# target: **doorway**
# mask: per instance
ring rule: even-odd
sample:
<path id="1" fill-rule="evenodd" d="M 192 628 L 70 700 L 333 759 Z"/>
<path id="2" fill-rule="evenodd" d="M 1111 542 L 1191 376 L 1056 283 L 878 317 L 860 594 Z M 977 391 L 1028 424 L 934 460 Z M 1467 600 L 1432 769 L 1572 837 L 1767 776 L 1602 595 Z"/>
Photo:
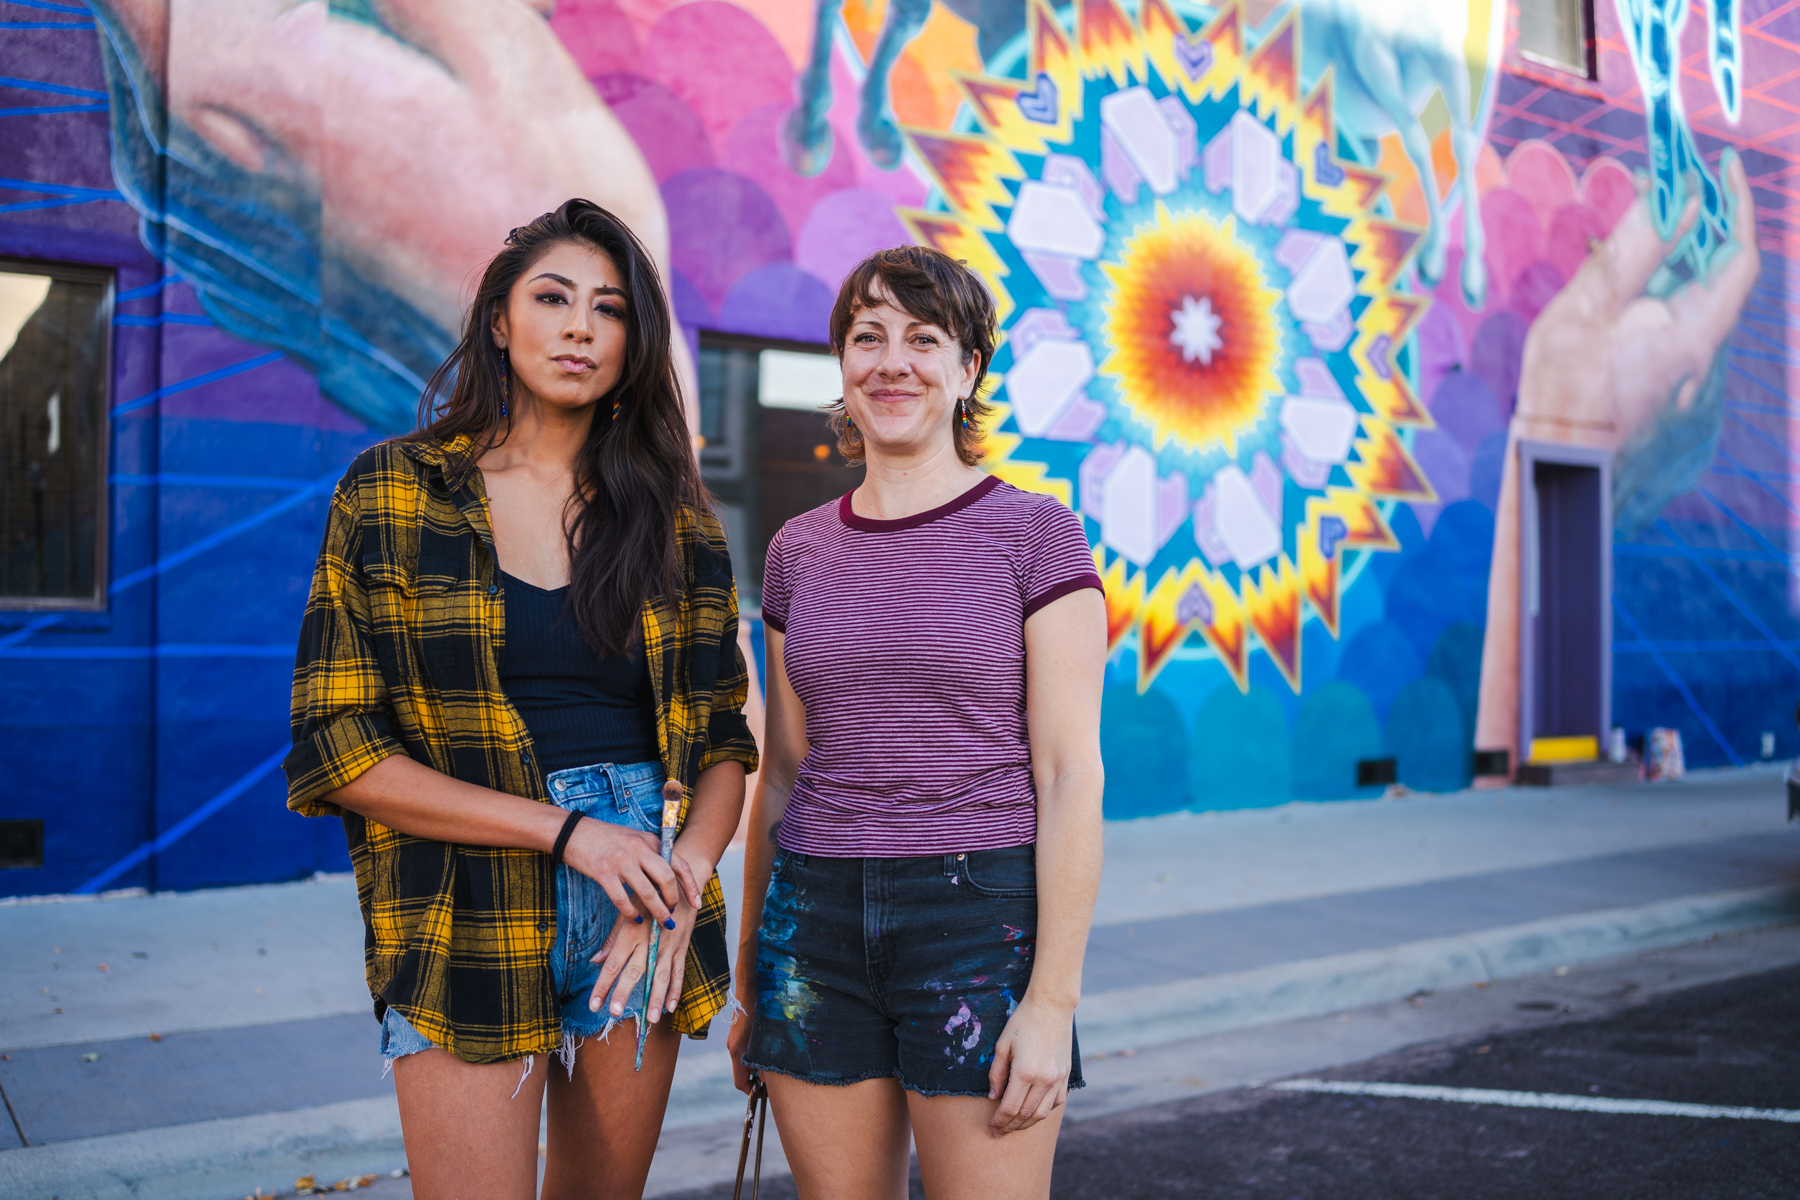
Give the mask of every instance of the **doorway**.
<path id="1" fill-rule="evenodd" d="M 1610 451 L 1545 443 L 1519 443 L 1521 523 L 1519 663 L 1520 757 L 1528 760 L 1534 738 L 1593 738 L 1597 754 L 1610 725 L 1612 545 Z"/>

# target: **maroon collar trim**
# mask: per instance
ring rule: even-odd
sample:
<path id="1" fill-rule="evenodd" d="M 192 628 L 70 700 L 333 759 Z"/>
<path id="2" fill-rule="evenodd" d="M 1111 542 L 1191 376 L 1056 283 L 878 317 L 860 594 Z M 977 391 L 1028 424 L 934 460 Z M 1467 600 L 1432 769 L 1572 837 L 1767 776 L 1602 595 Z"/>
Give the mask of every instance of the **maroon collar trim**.
<path id="1" fill-rule="evenodd" d="M 896 532 L 921 526 L 969 507 L 999 487 L 1002 481 L 996 476 L 989 475 L 959 496 L 939 507 L 899 519 L 885 520 L 867 518 L 855 514 L 852 508 L 851 493 L 847 493 L 839 500 L 838 512 L 841 522 L 849 528 L 867 532 Z"/>

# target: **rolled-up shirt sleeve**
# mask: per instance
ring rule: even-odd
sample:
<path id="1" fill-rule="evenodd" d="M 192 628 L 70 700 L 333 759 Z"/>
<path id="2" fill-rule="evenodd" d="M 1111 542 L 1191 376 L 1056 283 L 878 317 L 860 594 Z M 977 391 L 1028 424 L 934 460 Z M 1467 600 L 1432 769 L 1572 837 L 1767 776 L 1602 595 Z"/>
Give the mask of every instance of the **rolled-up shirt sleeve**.
<path id="1" fill-rule="evenodd" d="M 304 816 L 342 816 L 343 810 L 322 797 L 345 785 L 382 760 L 406 752 L 396 736 L 393 708 L 374 648 L 368 593 L 358 565 L 363 530 L 354 483 L 348 477 L 333 494 L 326 532 L 315 567 L 302 623 L 291 695 L 293 747 L 283 763 L 288 783 L 288 808 Z"/>

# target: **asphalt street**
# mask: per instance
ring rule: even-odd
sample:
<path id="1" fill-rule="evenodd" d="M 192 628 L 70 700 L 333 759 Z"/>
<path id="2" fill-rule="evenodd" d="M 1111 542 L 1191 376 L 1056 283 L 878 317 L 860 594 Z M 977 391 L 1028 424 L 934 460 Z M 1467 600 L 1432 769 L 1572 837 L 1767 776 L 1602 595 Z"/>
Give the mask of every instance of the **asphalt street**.
<path id="1" fill-rule="evenodd" d="M 1220 1200 L 1539 1200 L 1679 1197 L 1683 1200 L 1786 1200 L 1800 1194 L 1800 1125 L 1764 1119 L 1574 1111 L 1431 1099 L 1301 1092 L 1257 1086 L 1069 1125 L 1059 1145 L 1053 1196 L 1130 1200 L 1189 1196 Z M 1382 1083 L 1593 1099 L 1664 1101 L 1697 1106 L 1790 1111 L 1800 1109 L 1800 1025 L 1793 1016 L 1800 993 L 1800 966 L 1671 993 L 1588 1021 L 1572 1017 L 1561 1005 L 1525 995 L 1515 1004 L 1528 1025 L 1478 1039 L 1423 1046 L 1308 1076 L 1335 1084 Z M 765 1181 L 763 1195 L 784 1200 L 795 1195 L 790 1178 Z M 724 1200 L 732 1191 L 728 1186 L 684 1193 L 681 1200 Z"/>

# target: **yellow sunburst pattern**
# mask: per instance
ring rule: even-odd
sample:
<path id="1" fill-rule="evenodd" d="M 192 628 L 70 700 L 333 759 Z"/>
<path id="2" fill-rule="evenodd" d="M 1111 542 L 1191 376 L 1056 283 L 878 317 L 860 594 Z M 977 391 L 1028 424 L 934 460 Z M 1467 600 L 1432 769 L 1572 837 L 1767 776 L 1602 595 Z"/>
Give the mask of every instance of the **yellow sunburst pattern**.
<path id="1" fill-rule="evenodd" d="M 1005 343 L 995 362 L 998 405 L 987 430 L 988 468 L 1015 485 L 1059 496 L 1087 517 L 1107 595 L 1109 651 L 1135 644 L 1140 690 L 1197 634 L 1242 690 L 1248 690 L 1250 650 L 1259 644 L 1292 690 L 1302 688 L 1301 632 L 1309 612 L 1336 639 L 1349 554 L 1399 549 L 1382 504 L 1435 498 L 1403 431 L 1432 424 L 1408 378 L 1404 349 L 1428 301 L 1401 289 L 1420 232 L 1378 212 L 1386 177 L 1338 157 L 1330 73 L 1302 96 L 1299 71 L 1303 18 L 1290 13 L 1251 48 L 1235 2 L 1196 29 L 1165 0 L 1141 0 L 1133 17 L 1114 0 L 1077 0 L 1066 28 L 1044 0 L 1027 0 L 1025 79 L 960 75 L 974 131 L 907 131 L 943 202 L 938 210 L 901 213 L 914 237 L 964 260 L 987 280 L 1001 305 Z"/>

